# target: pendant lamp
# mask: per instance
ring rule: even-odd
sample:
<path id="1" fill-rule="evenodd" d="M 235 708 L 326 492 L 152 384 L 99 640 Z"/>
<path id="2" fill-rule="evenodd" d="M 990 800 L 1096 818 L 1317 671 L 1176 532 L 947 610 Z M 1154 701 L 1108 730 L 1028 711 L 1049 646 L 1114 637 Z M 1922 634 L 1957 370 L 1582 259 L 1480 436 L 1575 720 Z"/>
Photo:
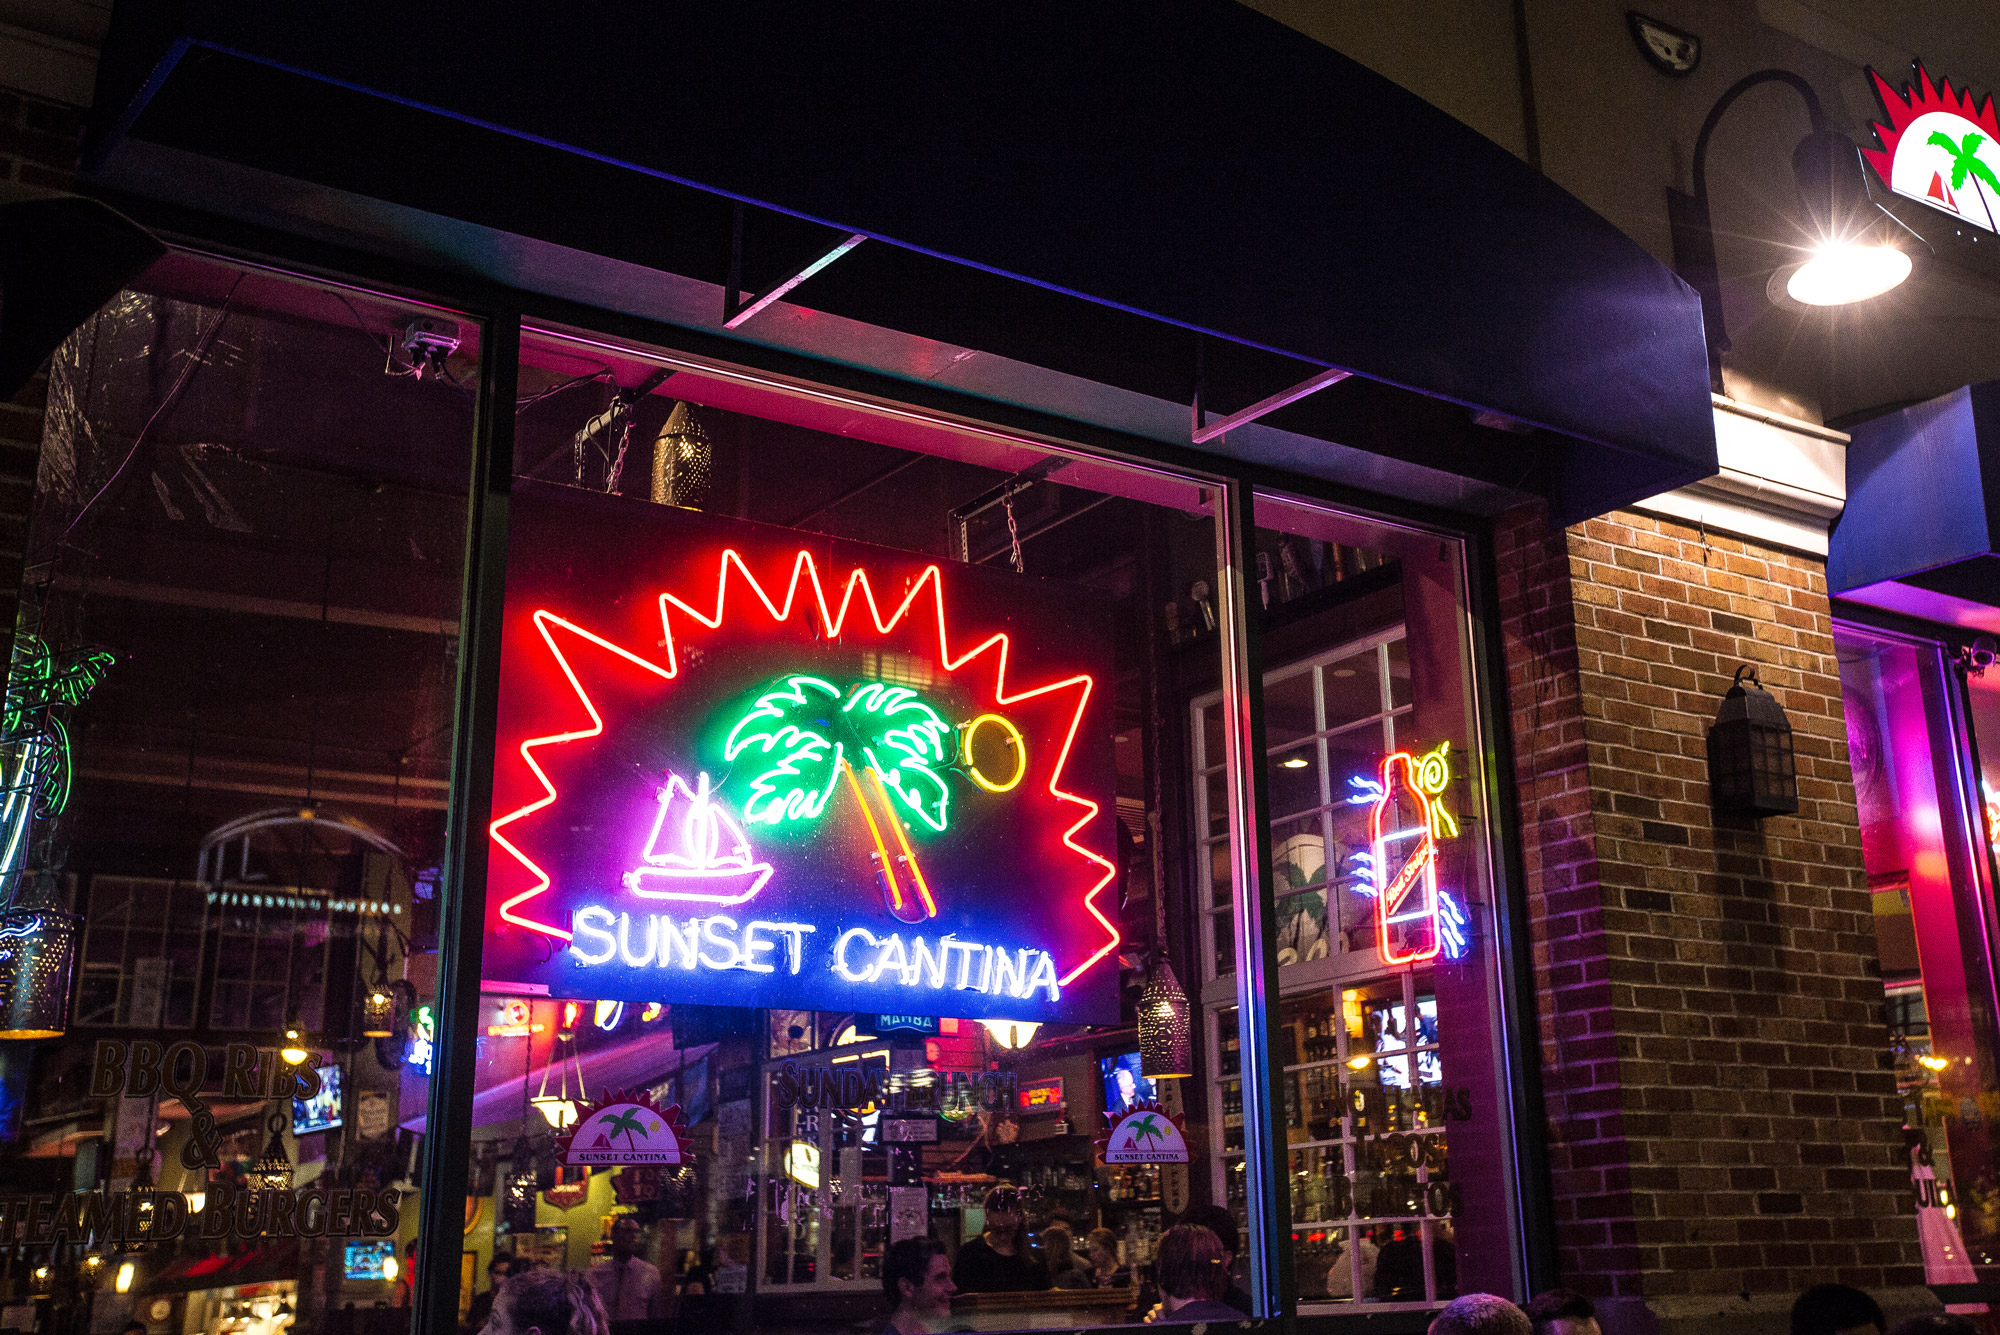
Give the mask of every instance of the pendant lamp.
<path id="1" fill-rule="evenodd" d="M 78 919 L 69 914 L 46 908 L 12 908 L 0 913 L 0 1039 L 49 1039 L 61 1037 L 67 1029 L 71 977 Z"/>
<path id="2" fill-rule="evenodd" d="M 1185 1078 L 1193 1075 L 1192 1026 L 1189 1000 L 1165 953 L 1164 949 L 1154 951 L 1137 1007 L 1137 1022 L 1142 1074 L 1149 1079 Z"/>
<path id="3" fill-rule="evenodd" d="M 285 1117 L 280 1113 L 272 1113 L 267 1120 L 269 1138 L 263 1155 L 252 1167 L 247 1176 L 252 1187 L 273 1191 L 289 1190 L 293 1181 L 293 1166 L 286 1153 L 282 1141 Z"/>

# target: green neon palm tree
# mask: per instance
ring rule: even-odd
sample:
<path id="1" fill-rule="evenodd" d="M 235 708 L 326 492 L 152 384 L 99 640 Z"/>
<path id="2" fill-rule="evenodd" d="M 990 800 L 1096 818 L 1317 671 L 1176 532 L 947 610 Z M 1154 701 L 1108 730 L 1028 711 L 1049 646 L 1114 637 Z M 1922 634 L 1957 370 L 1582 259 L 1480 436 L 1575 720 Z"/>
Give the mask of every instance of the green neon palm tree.
<path id="1" fill-rule="evenodd" d="M 1992 202 L 1995 195 L 2000 195 L 2000 179 L 1987 164 L 1975 154 L 1987 137 L 1979 133 L 1967 133 L 1961 141 L 1955 142 L 1942 131 L 1932 131 L 1926 145 L 1942 148 L 1953 157 L 1950 184 L 1954 191 L 1962 189 L 1969 176 L 1994 194 L 1988 195 L 1982 191 L 1982 199 L 1988 204 L 1988 216 L 1993 217 Z"/>
<path id="2" fill-rule="evenodd" d="M 906 830 L 914 827 L 942 834 L 950 817 L 950 790 L 945 771 L 956 753 L 956 731 L 937 709 L 908 687 L 868 681 L 845 690 L 822 678 L 793 673 L 769 685 L 731 728 L 724 742 L 723 760 L 733 767 L 741 760 L 749 764 L 743 821 L 773 827 L 813 825 L 822 817 L 843 775 L 862 809 L 874 848 L 873 865 L 892 916 L 909 923 L 935 916 L 937 908 Z"/>
<path id="3" fill-rule="evenodd" d="M 1135 1138 L 1143 1137 L 1149 1146 L 1156 1140 L 1164 1140 L 1164 1134 L 1155 1116 L 1151 1113 L 1132 1119 L 1126 1124 Z"/>

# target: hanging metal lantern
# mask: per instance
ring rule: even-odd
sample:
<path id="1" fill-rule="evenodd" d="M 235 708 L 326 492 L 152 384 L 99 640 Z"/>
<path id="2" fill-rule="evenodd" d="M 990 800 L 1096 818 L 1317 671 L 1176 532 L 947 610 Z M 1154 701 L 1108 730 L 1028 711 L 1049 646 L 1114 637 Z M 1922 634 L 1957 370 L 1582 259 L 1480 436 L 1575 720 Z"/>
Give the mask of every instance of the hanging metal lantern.
<path id="1" fill-rule="evenodd" d="M 365 995 L 362 1011 L 362 1032 L 364 1037 L 374 1039 L 395 1037 L 395 999 L 388 984 L 379 982 Z"/>
<path id="2" fill-rule="evenodd" d="M 1192 1025 L 1189 1001 L 1163 950 L 1154 952 L 1137 1006 L 1137 1023 L 1142 1075 L 1152 1079 L 1189 1077 L 1193 1075 Z"/>
<path id="3" fill-rule="evenodd" d="M 650 499 L 656 503 L 698 509 L 705 503 L 711 474 L 711 448 L 704 429 L 687 402 L 676 402 L 654 442 Z"/>
<path id="4" fill-rule="evenodd" d="M 1712 805 L 1716 811 L 1764 816 L 1797 813 L 1799 806 L 1792 729 L 1781 705 L 1761 687 L 1751 665 L 1740 666 L 1706 737 Z"/>
<path id="5" fill-rule="evenodd" d="M 57 1039 L 66 1032 L 75 941 L 79 918 L 56 910 L 15 908 L 0 912 L 0 1039 Z"/>
<path id="6" fill-rule="evenodd" d="M 282 1141 L 284 1119 L 282 1114 L 273 1112 L 267 1120 L 267 1128 L 270 1134 L 264 1154 L 251 1169 L 247 1175 L 252 1188 L 274 1191 L 289 1190 L 293 1180 L 293 1166 L 284 1149 Z"/>

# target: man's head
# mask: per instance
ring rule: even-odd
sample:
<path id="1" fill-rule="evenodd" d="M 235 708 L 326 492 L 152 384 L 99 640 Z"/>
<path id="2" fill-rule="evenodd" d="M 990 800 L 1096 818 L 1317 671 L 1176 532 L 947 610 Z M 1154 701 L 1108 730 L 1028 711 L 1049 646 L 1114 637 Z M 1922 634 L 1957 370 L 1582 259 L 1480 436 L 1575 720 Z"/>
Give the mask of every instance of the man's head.
<path id="1" fill-rule="evenodd" d="M 892 1308 L 925 1317 L 949 1316 L 951 1300 L 956 1291 L 946 1248 L 932 1237 L 905 1239 L 891 1245 L 884 1254 L 881 1270 L 883 1288 Z"/>
<path id="2" fill-rule="evenodd" d="M 1156 1255 L 1157 1280 L 1162 1291 L 1169 1298 L 1182 1301 L 1219 1300 L 1228 1292 L 1229 1280 L 1224 1248 L 1214 1232 L 1202 1226 L 1180 1224 L 1166 1231 L 1160 1238 Z"/>
<path id="3" fill-rule="evenodd" d="M 134 1320 L 126 1322 L 121 1331 L 121 1335 L 146 1335 L 147 1327 L 144 1322 Z"/>
<path id="4" fill-rule="evenodd" d="M 495 1287 L 512 1273 L 513 1258 L 506 1255 L 495 1255 L 487 1267 L 489 1279 Z"/>
<path id="5" fill-rule="evenodd" d="M 637 1256 L 642 1249 L 642 1230 L 636 1219 L 629 1216 L 621 1216 L 612 1225 L 610 1236 L 610 1251 L 621 1260 Z"/>
<path id="6" fill-rule="evenodd" d="M 1462 1295 L 1446 1306 L 1430 1324 L 1427 1335 L 1533 1335 L 1533 1329 L 1525 1312 L 1506 1299 L 1485 1292 Z"/>
<path id="7" fill-rule="evenodd" d="M 1240 1240 L 1237 1223 L 1229 1210 L 1221 1206 L 1209 1204 L 1193 1206 L 1181 1216 L 1180 1223 L 1206 1228 L 1216 1235 L 1227 1257 L 1224 1263 L 1226 1268 L 1238 1253 Z"/>
<path id="8" fill-rule="evenodd" d="M 1538 1295 L 1525 1306 L 1524 1310 L 1531 1323 L 1534 1335 L 1601 1335 L 1594 1306 L 1589 1299 L 1574 1290 L 1557 1288 Z"/>
<path id="9" fill-rule="evenodd" d="M 1885 1317 L 1879 1305 L 1864 1291 L 1850 1286 L 1837 1284 L 1822 1284 L 1806 1289 L 1793 1305 L 1790 1316 L 1791 1335 L 1882 1335 L 1886 1328 Z"/>

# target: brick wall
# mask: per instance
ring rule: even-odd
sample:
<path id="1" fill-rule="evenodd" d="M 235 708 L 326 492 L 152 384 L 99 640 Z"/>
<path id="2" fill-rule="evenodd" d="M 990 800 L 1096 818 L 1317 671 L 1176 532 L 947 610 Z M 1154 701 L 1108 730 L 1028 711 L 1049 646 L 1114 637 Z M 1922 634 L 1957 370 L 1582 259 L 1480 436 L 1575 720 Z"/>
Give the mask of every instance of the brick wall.
<path id="1" fill-rule="evenodd" d="M 0 401 L 0 664 L 8 663 L 16 618 L 29 511 L 42 436 L 42 419 L 47 387 L 45 378 L 38 375 L 11 401 Z M 78 109 L 0 89 L 0 179 L 48 189 L 70 189 L 79 157 L 84 113 Z"/>
<path id="2" fill-rule="evenodd" d="M 1538 506 L 1506 515 L 1496 529 L 1505 657 L 1520 794 L 1561 1268 L 1566 1282 L 1606 1299 L 1607 1330 L 1696 1329 L 1725 1315 L 1737 1330 L 1778 1329 L 1791 1298 L 1807 1284 L 1836 1279 L 1887 1296 L 1886 1306 L 1925 1306 L 1898 1101 L 1890 1071 L 1871 908 L 1861 856 L 1822 563 L 1626 512 L 1551 533 Z M 1738 663 L 1750 662 L 1791 717 L 1798 758 L 1801 813 L 1762 821 L 1713 815 L 1708 806 L 1704 734 Z"/>

